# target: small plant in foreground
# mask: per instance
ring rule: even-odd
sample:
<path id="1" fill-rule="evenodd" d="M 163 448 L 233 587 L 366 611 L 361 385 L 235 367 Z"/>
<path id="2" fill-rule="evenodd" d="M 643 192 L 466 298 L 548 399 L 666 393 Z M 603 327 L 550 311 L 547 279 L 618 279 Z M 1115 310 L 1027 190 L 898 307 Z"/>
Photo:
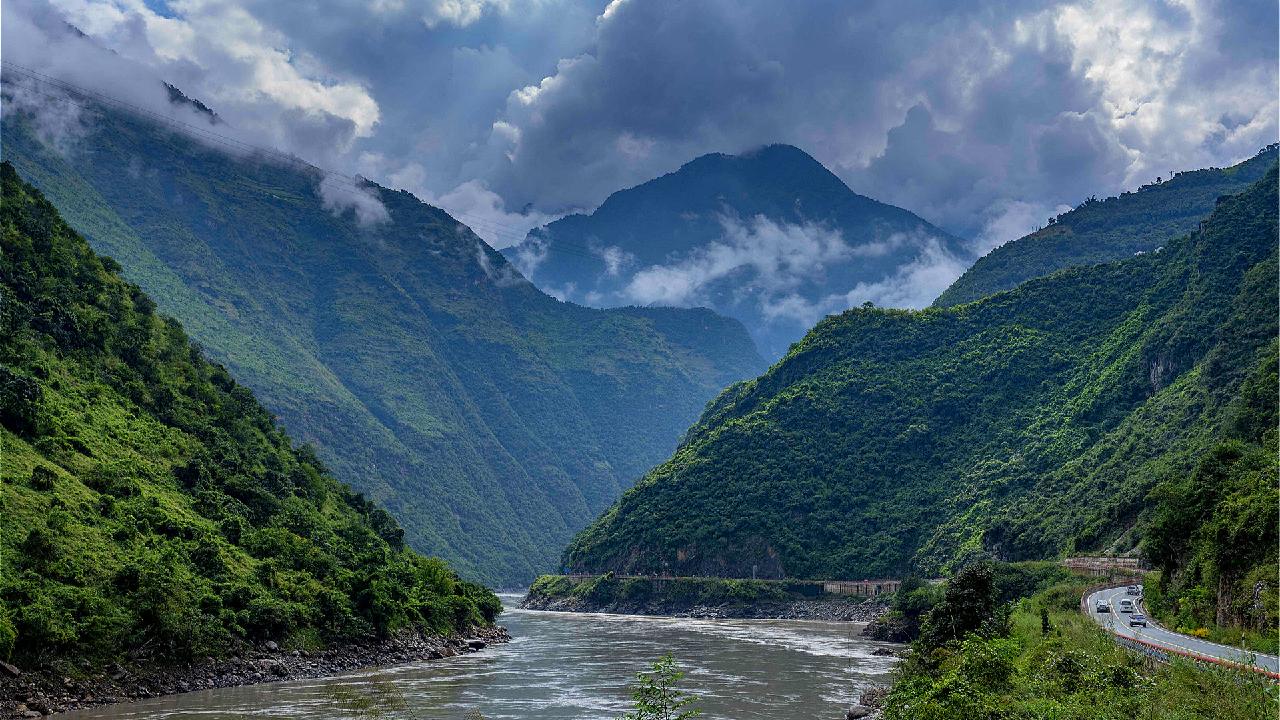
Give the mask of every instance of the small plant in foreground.
<path id="1" fill-rule="evenodd" d="M 637 682 L 632 691 L 632 697 L 635 704 L 635 711 L 624 716 L 622 720 L 685 720 L 699 716 L 701 712 L 691 707 L 697 699 L 674 687 L 686 674 L 679 670 L 671 654 L 666 654 L 657 660 L 650 671 L 637 673 Z"/>

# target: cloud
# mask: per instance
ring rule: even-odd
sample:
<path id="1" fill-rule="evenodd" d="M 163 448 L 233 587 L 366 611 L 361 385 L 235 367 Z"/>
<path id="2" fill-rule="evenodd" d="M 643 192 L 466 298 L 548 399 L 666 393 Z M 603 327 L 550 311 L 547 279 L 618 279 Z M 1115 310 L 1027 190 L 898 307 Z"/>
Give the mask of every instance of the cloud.
<path id="1" fill-rule="evenodd" d="M 745 222 L 733 217 L 721 217 L 723 234 L 720 240 L 695 249 L 678 262 L 644 268 L 633 275 L 623 292 L 627 299 L 638 304 L 686 306 L 708 303 L 708 294 L 716 283 L 732 276 L 736 282 L 734 292 L 744 297 L 755 296 L 763 302 L 782 292 L 792 290 L 821 275 L 825 264 L 838 262 L 853 255 L 854 251 L 843 239 L 839 231 L 811 224 L 795 225 L 776 222 L 764 216 L 757 216 Z"/>
<path id="2" fill-rule="evenodd" d="M 920 249 L 915 258 L 900 267 L 892 274 L 880 280 L 869 283 L 859 283 L 841 298 L 838 311 L 869 302 L 881 307 L 918 309 L 926 307 L 967 269 L 970 263 L 968 258 L 957 257 L 934 238 L 922 237 L 916 239 Z"/>
<path id="3" fill-rule="evenodd" d="M 789 142 L 805 147 L 858 191 L 911 209 L 961 235 L 1013 233 L 1011 208 L 1034 206 L 1042 211 L 1130 188 L 1176 169 L 1228 164 L 1248 156 L 1277 137 L 1276 40 L 1274 5 L 1200 0 L 1157 4 L 1134 1 L 849 3 L 827 0 L 781 6 L 764 0 L 688 3 L 674 0 L 612 2 L 597 20 L 593 42 L 584 52 L 562 58 L 552 73 L 512 92 L 482 152 L 489 187 L 512 203 L 549 207 L 597 204 L 611 191 L 668 171 L 698 154 L 713 151 L 736 152 L 768 142 Z"/>
<path id="4" fill-rule="evenodd" d="M 367 228 L 390 221 L 390 215 L 386 208 L 371 187 L 361 184 L 359 179 L 354 183 L 349 179 L 329 174 L 324 177 L 317 187 L 317 192 L 322 201 L 323 206 L 340 217 L 350 211 L 354 216 L 359 226 Z"/>

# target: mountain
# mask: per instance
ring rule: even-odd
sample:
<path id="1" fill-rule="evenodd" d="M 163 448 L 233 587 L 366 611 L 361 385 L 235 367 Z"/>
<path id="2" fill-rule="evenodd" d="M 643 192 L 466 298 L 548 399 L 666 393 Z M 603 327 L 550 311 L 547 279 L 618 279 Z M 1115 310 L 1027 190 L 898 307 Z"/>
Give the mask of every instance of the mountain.
<path id="1" fill-rule="evenodd" d="M 892 280 L 899 269 L 913 262 L 951 261 L 966 254 L 960 241 L 907 211 L 857 194 L 807 153 L 789 145 L 770 145 L 742 155 L 709 154 L 699 157 L 674 172 L 612 195 L 590 215 L 573 214 L 530 232 L 524 242 L 504 251 L 535 283 L 561 297 L 599 307 L 639 304 L 707 306 L 744 322 L 767 358 L 777 358 L 820 317 L 872 298 L 871 285 Z M 915 299 L 923 305 L 933 297 Z"/>
<path id="2" fill-rule="evenodd" d="M 1004 559 L 1048 558 L 1068 551 L 1133 549 L 1151 517 L 1147 496 L 1153 487 L 1191 473 L 1222 442 L 1274 445 L 1277 386 L 1277 183 L 1274 163 L 1263 180 L 1220 202 L 1202 227 L 1152 252 L 1111 263 L 1068 269 L 966 305 L 911 311 L 859 308 L 824 320 L 763 376 L 731 387 L 714 402 L 668 461 L 655 469 L 568 546 L 563 562 L 571 571 L 667 572 L 692 575 L 853 578 L 939 572 L 958 559 L 985 554 Z"/>
<path id="3" fill-rule="evenodd" d="M 681 433 L 723 386 L 760 371 L 762 363 L 742 325 L 706 310 L 591 309 L 561 302 L 536 290 L 497 253 L 446 213 L 405 193 L 329 175 L 285 157 L 233 147 L 206 131 L 195 134 L 107 104 L 74 99 L 79 105 L 78 135 L 50 142 L 38 116 L 5 108 L 2 152 L 98 252 L 114 257 L 163 310 L 179 319 L 205 351 L 255 392 L 295 438 L 310 443 L 333 473 L 387 509 L 403 524 L 410 547 L 448 559 L 465 577 L 515 587 L 554 565 L 563 544 L 639 476 L 670 453 Z"/>
<path id="4" fill-rule="evenodd" d="M 1195 230 L 1199 222 L 1211 213 L 1219 197 L 1237 193 L 1260 179 L 1277 159 L 1278 144 L 1265 147 L 1255 157 L 1228 168 L 1210 168 L 1174 174 L 1166 180 L 1099 201 L 1095 197 L 1053 219 L 1047 227 L 996 248 L 978 260 L 933 302 L 935 306 L 944 307 L 973 301 L 1064 268 L 1108 262 L 1155 250 L 1178 236 Z"/>
<path id="5" fill-rule="evenodd" d="M 55 209 L 5 163 L 0 166 L 0 483 L 0 657 L 33 666 L 63 661 L 80 673 L 83 663 L 104 664 L 132 650 L 182 661 L 228 653 L 244 643 L 272 639 L 294 646 L 314 647 L 367 638 L 412 625 L 433 633 L 454 633 L 492 622 L 501 605 L 490 591 L 459 579 L 446 564 L 403 548 L 403 532 L 387 513 L 330 476 L 308 448 L 295 446 L 256 399 L 221 367 L 206 360 L 175 320 L 157 313 L 152 298 L 120 277 L 117 263 L 98 255 L 60 219 Z"/>

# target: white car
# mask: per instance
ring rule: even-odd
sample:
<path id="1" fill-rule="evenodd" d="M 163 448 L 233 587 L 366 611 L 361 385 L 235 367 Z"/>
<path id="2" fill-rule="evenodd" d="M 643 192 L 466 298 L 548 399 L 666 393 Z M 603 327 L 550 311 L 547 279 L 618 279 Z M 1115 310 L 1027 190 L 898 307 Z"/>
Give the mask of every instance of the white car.
<path id="1" fill-rule="evenodd" d="M 1096 612 L 1101 613 L 1111 613 L 1111 607 L 1109 603 L 1105 600 L 1099 600 L 1096 605 Z"/>
<path id="2" fill-rule="evenodd" d="M 1119 612 L 1124 613 L 1131 613 L 1135 612 L 1135 606 L 1133 601 L 1128 598 L 1122 598 L 1119 602 Z"/>

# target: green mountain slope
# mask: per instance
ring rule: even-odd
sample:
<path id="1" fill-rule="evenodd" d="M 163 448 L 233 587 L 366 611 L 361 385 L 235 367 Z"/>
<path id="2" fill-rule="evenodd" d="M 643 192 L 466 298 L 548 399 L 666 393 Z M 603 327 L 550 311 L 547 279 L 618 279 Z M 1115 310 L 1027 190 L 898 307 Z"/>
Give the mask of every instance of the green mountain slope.
<path id="1" fill-rule="evenodd" d="M 1069 550 L 1131 549 L 1153 485 L 1193 470 L 1200 458 L 1224 438 L 1257 444 L 1275 419 L 1276 267 L 1276 170 L 1218 207 L 1202 229 L 1151 253 L 1108 264 L 1066 270 L 971 304 L 916 312 L 857 309 L 823 321 L 780 362 L 758 379 L 733 386 L 714 402 L 671 459 L 651 473 L 568 546 L 564 563 L 573 570 L 729 575 L 861 577 L 938 570 L 957 558 L 983 552 L 1007 559 L 1050 557 Z"/>
<path id="2" fill-rule="evenodd" d="M 314 169 L 257 155 L 232 154 L 126 112 L 94 105 L 84 109 L 84 134 L 66 145 L 65 154 L 40 140 L 29 115 L 5 112 L 2 152 L 99 252 L 110 255 L 217 360 L 254 391 L 296 438 L 311 443 L 336 476 L 372 497 L 400 519 L 411 547 L 445 557 L 469 577 L 514 586 L 553 566 L 562 544 L 674 447 L 680 434 L 721 387 L 759 371 L 762 363 L 742 325 L 708 311 L 594 310 L 563 303 L 539 292 L 462 224 L 411 196 L 369 184 L 335 188 L 338 200 L 366 192 L 386 206 L 388 221 L 364 226 L 352 211 L 328 210 L 317 191 L 322 178 Z"/>
<path id="3" fill-rule="evenodd" d="M 859 284 L 880 281 L 927 252 L 966 254 L 959 240 L 910 212 L 855 193 L 813 157 L 790 145 L 769 145 L 741 155 L 709 154 L 696 158 L 671 173 L 613 194 L 590 215 L 574 214 L 533 230 L 522 244 L 503 250 L 541 287 L 552 289 L 567 299 L 601 307 L 647 302 L 654 296 L 681 305 L 704 304 L 747 325 L 766 357 L 778 358 L 822 315 L 849 307 L 846 295 Z M 694 279 L 697 288 L 685 288 L 683 275 Z"/>
<path id="4" fill-rule="evenodd" d="M 138 648 L 176 660 L 223 654 L 243 642 L 271 639 L 305 647 L 338 643 L 414 625 L 430 632 L 449 633 L 492 621 L 500 606 L 495 596 L 480 586 L 460 581 L 446 563 L 404 549 L 403 532 L 387 513 L 330 476 L 307 447 L 296 448 L 249 391 L 219 366 L 206 361 L 176 321 L 156 313 L 150 296 L 120 278 L 115 261 L 98 255 L 60 219 L 55 209 L 5 163 L 0 169 L 0 517 L 0 657 L 37 665 L 60 660 L 98 663 Z"/>
<path id="5" fill-rule="evenodd" d="M 1237 193 L 1261 178 L 1277 158 L 1278 145 L 1271 145 L 1249 160 L 1225 169 L 1213 168 L 1180 173 L 1167 180 L 1099 201 L 1093 198 L 1056 218 L 1051 224 L 1024 237 L 996 248 L 979 260 L 936 299 L 934 306 L 943 307 L 970 302 L 1065 268 L 1114 261 L 1153 250 L 1190 231 L 1213 210 L 1217 197 Z"/>

